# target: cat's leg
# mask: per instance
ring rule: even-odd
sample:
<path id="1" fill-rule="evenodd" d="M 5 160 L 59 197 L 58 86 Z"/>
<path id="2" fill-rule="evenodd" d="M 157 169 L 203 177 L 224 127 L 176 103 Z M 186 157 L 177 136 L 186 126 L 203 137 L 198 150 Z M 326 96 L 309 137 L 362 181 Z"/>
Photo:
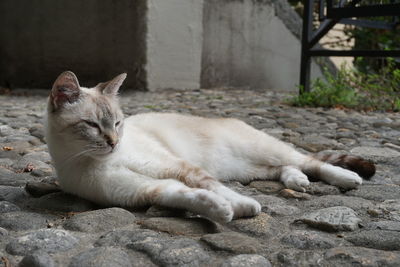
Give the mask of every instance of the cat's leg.
<path id="1" fill-rule="evenodd" d="M 227 168 L 222 165 L 215 169 L 210 171 L 211 173 L 218 172 L 218 169 L 222 169 L 222 175 L 217 176 L 225 180 L 230 180 L 233 178 L 243 183 L 247 183 L 254 179 L 273 180 L 279 179 L 288 187 L 297 190 L 304 191 L 304 188 L 308 183 L 305 175 L 311 175 L 330 184 L 347 189 L 354 188 L 363 182 L 357 173 L 323 162 L 301 153 L 288 144 L 281 141 L 240 121 L 234 120 L 229 120 L 229 124 L 226 124 L 225 141 L 232 148 L 230 153 L 232 159 L 237 159 L 238 161 Z M 215 164 L 210 164 L 210 166 L 215 166 Z M 224 154 L 219 156 L 223 158 Z"/>
<path id="2" fill-rule="evenodd" d="M 160 178 L 173 178 L 177 179 L 186 185 L 192 188 L 200 188 L 208 190 L 215 193 L 216 195 L 220 196 L 229 201 L 233 209 L 234 214 L 234 218 L 253 216 L 261 212 L 261 205 L 255 200 L 249 197 L 240 194 L 228 188 L 204 170 L 198 167 L 194 166 L 187 162 L 182 160 L 177 160 L 169 164 L 169 168 L 164 171 L 164 173 L 160 173 Z"/>
<path id="3" fill-rule="evenodd" d="M 269 165 L 269 162 L 265 162 L 265 165 L 259 163 L 259 161 L 254 164 L 248 164 L 247 172 L 243 173 L 238 172 L 238 176 L 222 177 L 222 180 L 235 180 L 240 182 L 246 184 L 254 180 L 280 180 L 287 188 L 302 192 L 306 192 L 305 188 L 309 185 L 308 175 L 328 183 L 345 189 L 350 189 L 355 188 L 362 183 L 362 178 L 355 172 L 327 163 L 318 160 L 298 152 L 293 149 L 290 154 L 288 153 L 287 157 L 279 161 L 283 166 Z M 295 157 L 291 155 L 296 154 Z"/>
<path id="4" fill-rule="evenodd" d="M 301 153 L 293 149 L 286 160 L 290 165 L 282 167 L 281 180 L 288 188 L 305 192 L 304 186 L 305 187 L 309 184 L 307 176 L 311 176 L 332 185 L 346 189 L 351 189 L 355 188 L 362 183 L 362 178 L 356 173 L 352 171 L 320 161 L 309 156 Z"/>
<path id="5" fill-rule="evenodd" d="M 281 181 L 285 186 L 287 188 L 302 192 L 306 191 L 305 187 L 307 187 L 310 183 L 307 176 L 301 171 L 299 167 L 293 166 L 254 166 L 250 175 L 243 175 L 235 179 L 242 183 L 246 184 L 254 180 L 272 180 Z"/>
<path id="6" fill-rule="evenodd" d="M 149 203 L 162 206 L 185 209 L 201 215 L 215 221 L 222 222 L 228 222 L 232 220 L 234 213 L 230 202 L 225 199 L 214 192 L 205 189 L 195 188 L 191 188 L 178 181 L 171 179 L 165 180 L 155 180 L 150 184 L 146 185 L 138 194 L 135 198 L 138 203 Z"/>
<path id="7" fill-rule="evenodd" d="M 151 205 L 158 205 L 167 207 L 184 209 L 204 216 L 212 220 L 220 222 L 228 222 L 232 220 L 233 216 L 233 210 L 230 202 L 213 192 L 205 189 L 193 188 L 187 186 L 181 182 L 173 179 L 156 179 L 138 174 L 127 170 L 118 170 L 118 172 L 111 173 L 104 179 L 102 190 L 97 190 L 96 194 L 102 193 L 104 196 L 96 196 L 97 199 L 107 199 L 106 204 L 118 205 L 132 207 Z M 85 197 L 92 199 L 89 195 Z"/>
<path id="8" fill-rule="evenodd" d="M 308 175 L 310 175 L 328 183 L 345 189 L 352 189 L 357 187 L 357 186 L 362 184 L 362 178 L 356 173 L 352 171 L 336 166 L 308 157 L 301 165 L 302 171 Z"/>

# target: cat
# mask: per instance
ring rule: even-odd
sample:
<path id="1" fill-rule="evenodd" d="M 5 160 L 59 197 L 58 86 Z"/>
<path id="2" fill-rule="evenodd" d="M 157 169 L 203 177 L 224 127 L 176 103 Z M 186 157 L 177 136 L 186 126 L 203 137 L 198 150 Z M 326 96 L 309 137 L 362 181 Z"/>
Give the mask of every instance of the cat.
<path id="1" fill-rule="evenodd" d="M 81 197 L 102 205 L 130 207 L 153 205 L 185 209 L 218 222 L 228 222 L 235 218 L 257 215 L 261 210 L 261 206 L 256 200 L 238 193 L 225 186 L 220 182 L 236 180 L 244 184 L 256 179 L 267 180 L 279 180 L 288 188 L 303 192 L 309 184 L 307 175 L 315 177 L 330 184 L 346 189 L 355 188 L 363 182 L 357 172 L 365 178 L 371 177 L 375 171 L 374 163 L 352 156 L 336 155 L 320 156 L 321 160 L 298 152 L 291 146 L 248 125 L 240 120 L 229 118 L 207 118 L 169 113 L 147 113 L 134 115 L 125 119 L 118 102 L 118 91 L 127 75 L 124 73 L 105 83 L 100 83 L 93 88 L 81 87 L 74 73 L 67 71 L 61 74 L 54 83 L 49 97 L 45 125 L 46 139 L 51 157 L 54 163 L 60 186 L 64 191 Z"/>

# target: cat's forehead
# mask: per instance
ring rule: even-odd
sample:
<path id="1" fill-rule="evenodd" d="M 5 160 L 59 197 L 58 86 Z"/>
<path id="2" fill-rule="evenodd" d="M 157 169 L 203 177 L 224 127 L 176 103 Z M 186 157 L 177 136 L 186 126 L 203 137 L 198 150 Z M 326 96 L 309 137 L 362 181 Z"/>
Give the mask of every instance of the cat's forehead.
<path id="1" fill-rule="evenodd" d="M 100 93 L 95 89 L 86 89 L 86 87 L 84 91 L 86 95 L 84 103 L 86 110 L 99 118 L 112 118 L 116 115 L 114 114 L 119 112 L 119 108 L 117 100 L 113 97 L 108 96 Z"/>
<path id="2" fill-rule="evenodd" d="M 113 117 L 113 113 L 115 113 L 115 108 L 113 108 L 113 106 L 111 102 L 107 97 L 103 96 L 97 96 L 99 97 L 95 97 L 91 100 L 94 102 L 96 108 L 95 111 L 97 116 L 101 118 L 109 118 Z"/>

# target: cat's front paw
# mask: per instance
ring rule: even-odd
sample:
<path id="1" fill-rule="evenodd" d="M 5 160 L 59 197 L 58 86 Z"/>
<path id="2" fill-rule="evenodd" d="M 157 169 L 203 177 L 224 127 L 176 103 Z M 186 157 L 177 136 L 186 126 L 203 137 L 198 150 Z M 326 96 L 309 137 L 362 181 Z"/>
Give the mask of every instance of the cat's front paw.
<path id="1" fill-rule="evenodd" d="M 240 196 L 230 201 L 233 209 L 234 214 L 233 218 L 248 217 L 255 216 L 261 212 L 261 205 L 255 200 L 251 198 L 244 196 L 238 195 Z"/>
<path id="2" fill-rule="evenodd" d="M 199 209 L 199 213 L 210 219 L 214 221 L 225 223 L 231 221 L 234 215 L 234 211 L 233 211 L 231 203 L 222 197 L 219 196 L 213 192 L 204 189 L 196 190 L 197 208 Z"/>
<path id="3" fill-rule="evenodd" d="M 249 217 L 254 216 L 261 212 L 261 205 L 255 200 L 249 197 L 244 196 L 222 185 L 221 185 L 213 189 L 213 190 L 217 195 L 222 197 L 229 202 L 232 207 L 234 213 L 233 218 L 245 217 Z"/>
<path id="4" fill-rule="evenodd" d="M 281 179 L 283 183 L 287 188 L 301 192 L 306 192 L 305 186 L 306 188 L 310 183 L 306 175 L 299 170 L 294 168 L 288 168 L 283 171 Z"/>

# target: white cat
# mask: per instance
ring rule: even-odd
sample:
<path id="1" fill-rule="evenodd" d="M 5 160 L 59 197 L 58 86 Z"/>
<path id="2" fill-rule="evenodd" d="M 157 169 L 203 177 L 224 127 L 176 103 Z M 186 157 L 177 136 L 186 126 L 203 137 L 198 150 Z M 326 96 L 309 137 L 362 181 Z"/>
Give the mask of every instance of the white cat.
<path id="1" fill-rule="evenodd" d="M 229 222 L 234 218 L 257 215 L 261 209 L 260 204 L 253 199 L 239 194 L 224 186 L 220 181 L 236 180 L 243 183 L 257 179 L 280 180 L 287 188 L 302 191 L 310 184 L 306 175 L 312 175 L 330 184 L 349 189 L 361 184 L 362 180 L 357 173 L 321 161 L 298 152 L 290 146 L 236 119 L 212 119 L 174 114 L 150 113 L 134 115 L 125 119 L 118 103 L 117 92 L 127 74 L 121 74 L 110 81 L 89 89 L 80 86 L 76 77 L 72 72 L 67 71 L 61 74 L 54 83 L 48 103 L 46 130 L 46 138 L 51 156 L 54 162 L 61 188 L 65 191 L 104 205 L 115 205 L 131 207 L 155 204 L 168 207 L 183 208 L 219 222 Z M 374 164 L 361 159 L 349 156 L 327 156 L 323 159 L 354 170 L 366 177 L 372 176 L 375 171 Z"/>

